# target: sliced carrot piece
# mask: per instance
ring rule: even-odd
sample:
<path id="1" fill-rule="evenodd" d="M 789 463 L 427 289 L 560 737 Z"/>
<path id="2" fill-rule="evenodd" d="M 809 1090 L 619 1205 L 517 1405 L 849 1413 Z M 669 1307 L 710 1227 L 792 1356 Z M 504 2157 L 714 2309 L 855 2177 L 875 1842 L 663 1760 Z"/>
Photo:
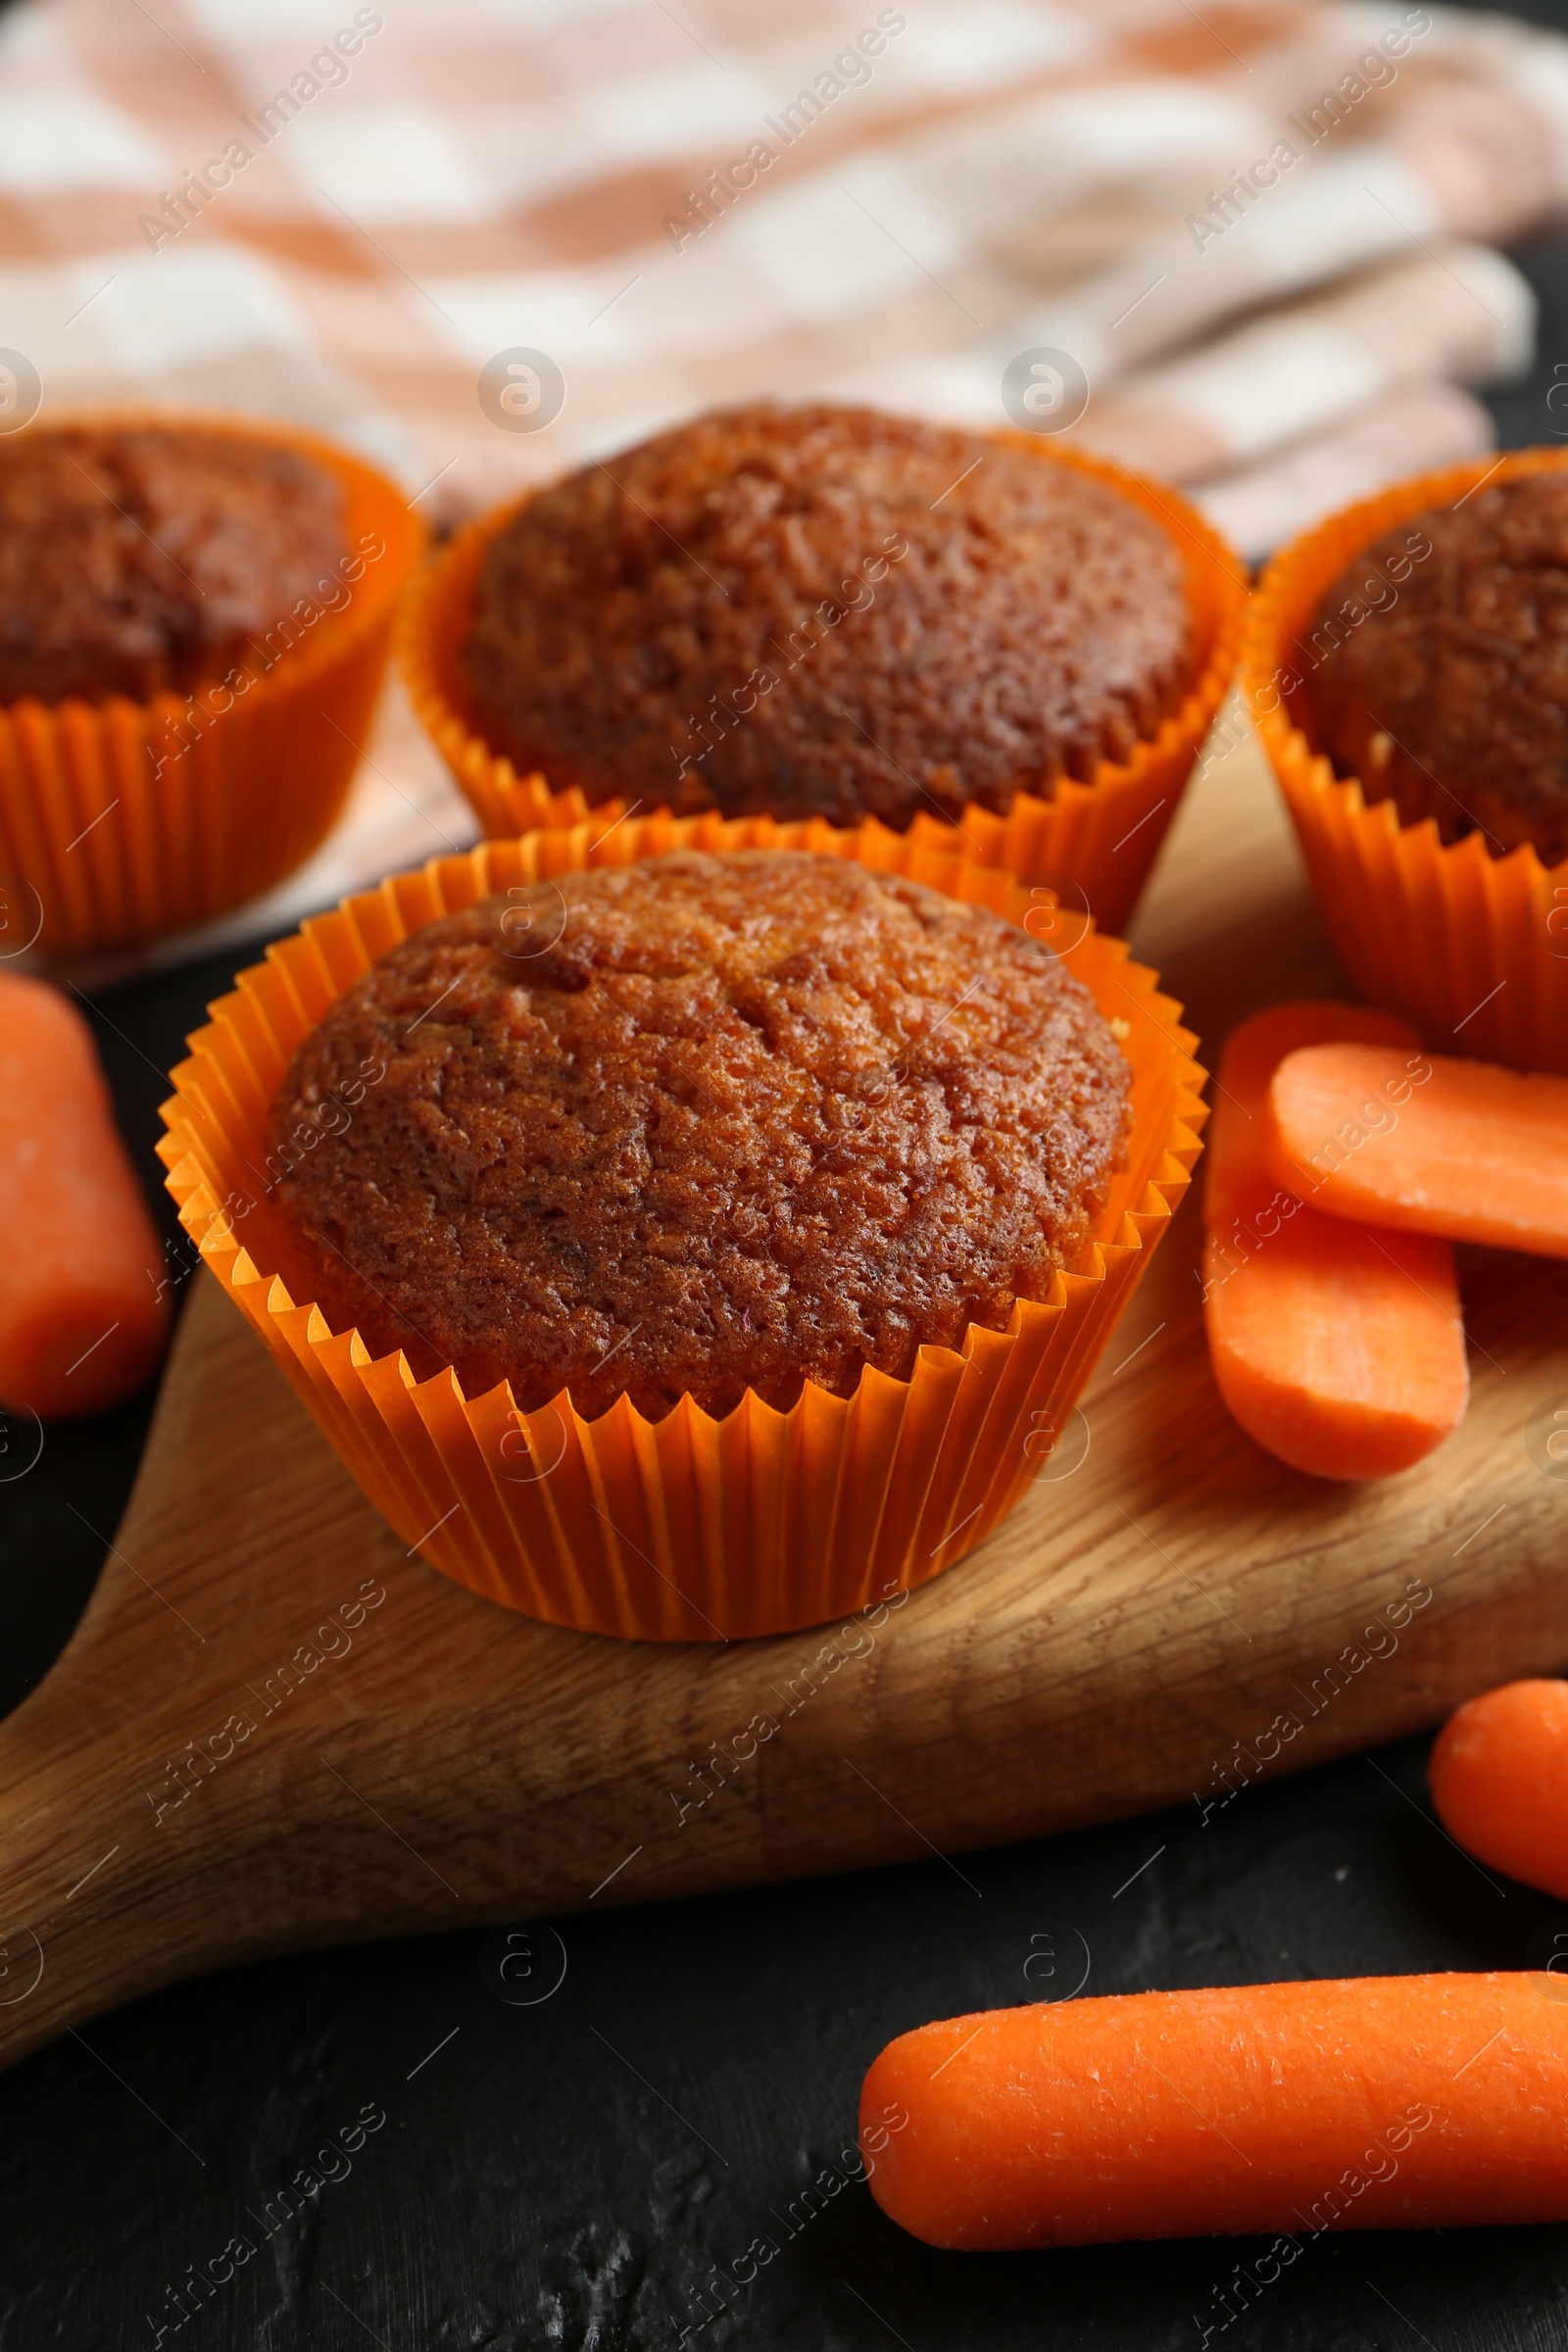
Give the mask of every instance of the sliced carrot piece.
<path id="1" fill-rule="evenodd" d="M 1271 1007 L 1232 1031 L 1221 1057 L 1205 1160 L 1204 1307 L 1215 1381 L 1231 1413 L 1255 1441 L 1294 1468 L 1321 1477 L 1357 1480 L 1394 1474 L 1422 1459 L 1456 1427 L 1467 1405 L 1468 1374 L 1452 1251 L 1445 1243 L 1324 1217 L 1304 1204 L 1270 1163 L 1269 1081 L 1283 1058 L 1330 1040 L 1349 1038 L 1401 1061 L 1419 1053 L 1419 1036 L 1395 1016 L 1336 1003 L 1310 1002 Z"/>
<path id="2" fill-rule="evenodd" d="M 56 988 L 19 975 L 0 975 L 0 1400 L 46 1418 L 88 1414 L 120 1400 L 143 1384 L 163 1353 L 168 1331 L 162 1248 L 118 1131 L 90 1031 L 79 1013 Z"/>
<path id="3" fill-rule="evenodd" d="M 1430 1759 L 1429 1776 L 1434 1804 L 1444 1825 L 1464 1849 L 1525 1884 L 1568 1899 L 1568 1682 L 1529 1679 L 1493 1690 L 1460 1706 L 1440 1735 Z M 1560 1988 L 1568 2002 L 1568 1981 Z"/>
<path id="4" fill-rule="evenodd" d="M 1215 1379 L 1230 1412 L 1256 1442 L 1292 1467 L 1318 1477 L 1353 1481 L 1393 1475 L 1423 1459 L 1458 1426 L 1468 1401 L 1468 1377 L 1452 1253 L 1431 1240 L 1371 1228 L 1341 1226 L 1303 1207 L 1252 1260 L 1238 1270 L 1232 1253 L 1211 1238 L 1205 1256 L 1205 1307 Z"/>
<path id="5" fill-rule="evenodd" d="M 1341 1040 L 1412 1052 L 1421 1048 L 1419 1032 L 1397 1015 L 1338 1001 L 1304 1000 L 1274 1005 L 1238 1024 L 1226 1039 L 1206 1141 L 1205 1166 L 1205 1219 L 1211 1231 L 1224 1232 L 1235 1214 L 1248 1219 L 1280 1190 L 1265 1149 L 1268 1089 L 1275 1072 L 1286 1057 L 1303 1048 Z"/>
<path id="6" fill-rule="evenodd" d="M 1278 1178 L 1331 1216 L 1555 1256 L 1568 1256 L 1568 1077 L 1515 1072 L 1495 1065 L 1368 1044 L 1320 1044 L 1286 1055 L 1272 1082 L 1270 1164 Z"/>
<path id="7" fill-rule="evenodd" d="M 865 2078 L 860 2104 L 861 2148 L 873 2197 L 902 2228 L 939 2247 L 993 2251 L 1191 2235 L 1282 2232 L 1296 2242 L 1329 2229 L 1417 2228 L 1568 2220 L 1568 2004 L 1557 1977 L 1524 1971 L 1360 1979 L 1094 1997 L 944 2020 L 900 2036 L 880 2053 Z"/>

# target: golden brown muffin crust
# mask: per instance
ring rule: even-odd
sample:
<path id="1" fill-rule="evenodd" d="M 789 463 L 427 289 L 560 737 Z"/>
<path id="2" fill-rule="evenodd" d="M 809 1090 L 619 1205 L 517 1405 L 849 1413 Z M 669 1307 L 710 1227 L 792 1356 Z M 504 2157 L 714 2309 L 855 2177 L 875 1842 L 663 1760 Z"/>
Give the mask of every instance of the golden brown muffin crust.
<path id="1" fill-rule="evenodd" d="M 342 485 L 324 467 L 294 452 L 202 430 L 64 428 L 29 432 L 0 443 L 0 704 L 31 695 L 50 705 L 74 695 L 98 704 L 114 693 L 144 701 L 159 691 L 184 692 L 251 659 L 254 645 L 309 596 L 346 549 Z"/>
<path id="2" fill-rule="evenodd" d="M 270 1167 L 304 1275 L 335 1330 L 354 1324 L 376 1354 L 403 1346 L 421 1376 L 451 1362 L 471 1396 L 509 1378 L 517 1403 L 533 1410 L 566 1387 L 580 1411 L 598 1414 L 621 1393 L 654 1417 L 689 1391 L 711 1413 L 728 1411 L 748 1387 L 784 1408 L 808 1377 L 845 1395 L 868 1363 L 905 1378 L 922 1341 L 958 1347 L 969 1321 L 1004 1328 L 1016 1298 L 1045 1298 L 1054 1268 L 1077 1260 L 1123 1151 L 1131 1072 L 1092 997 L 1052 952 L 992 913 L 835 858 L 757 852 L 724 857 L 685 854 L 523 888 L 429 924 L 385 956 L 340 998 L 297 1053 L 270 1113 Z"/>
<path id="3" fill-rule="evenodd" d="M 951 817 L 971 803 L 1004 811 L 1020 785 L 1050 792 L 1060 775 L 1088 778 L 1102 758 L 1124 759 L 1179 703 L 1191 665 L 1182 561 L 1170 535 L 1118 491 L 1068 465 L 974 435 L 856 408 L 759 406 L 708 416 L 555 484 L 534 497 L 488 547 L 463 664 L 477 725 L 493 749 L 599 801 L 615 794 L 678 809 L 855 822 L 867 813 L 902 831 L 920 810 Z"/>
<path id="4" fill-rule="evenodd" d="M 1446 843 L 1480 829 L 1495 856 L 1531 841 L 1548 865 L 1568 858 L 1568 471 L 1542 469 L 1477 491 L 1456 508 L 1436 509 L 1401 521 L 1365 551 L 1327 594 L 1315 619 L 1313 645 L 1344 639 L 1324 655 L 1310 688 L 1320 740 L 1342 773 L 1359 776 L 1370 800 L 1395 800 L 1403 824 L 1433 817 Z"/>

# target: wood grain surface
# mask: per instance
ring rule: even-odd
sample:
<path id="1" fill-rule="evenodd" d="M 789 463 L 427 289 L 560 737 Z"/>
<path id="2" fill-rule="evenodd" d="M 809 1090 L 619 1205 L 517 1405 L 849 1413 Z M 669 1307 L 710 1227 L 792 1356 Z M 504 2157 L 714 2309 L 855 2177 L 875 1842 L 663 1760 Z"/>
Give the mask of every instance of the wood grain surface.
<path id="1" fill-rule="evenodd" d="M 620 1903 L 946 1853 L 1177 1803 L 1223 1804 L 1229 1789 L 1426 1725 L 1477 1688 L 1568 1661 L 1568 1486 L 1537 1471 L 1525 1443 L 1531 1417 L 1568 1390 L 1568 1266 L 1476 1251 L 1462 1266 L 1475 1390 L 1467 1422 L 1434 1460 L 1377 1488 L 1333 1488 L 1291 1474 L 1245 1440 L 1218 1402 L 1201 1342 L 1196 1200 L 1188 1201 L 1096 1376 L 1058 1464 L 984 1547 L 884 1617 L 765 1642 L 687 1648 L 618 1643 L 536 1625 L 468 1594 L 406 1552 L 348 1478 L 251 1333 L 204 1274 L 182 1321 L 137 1488 L 84 1620 L 51 1675 L 0 1730 L 0 2058 L 8 2061 L 112 2005 L 203 1969 L 313 1944 Z M 1243 742 L 1195 780 L 1134 936 L 1208 1046 L 1256 1004 L 1336 986 L 1288 831 L 1253 747 Z"/>

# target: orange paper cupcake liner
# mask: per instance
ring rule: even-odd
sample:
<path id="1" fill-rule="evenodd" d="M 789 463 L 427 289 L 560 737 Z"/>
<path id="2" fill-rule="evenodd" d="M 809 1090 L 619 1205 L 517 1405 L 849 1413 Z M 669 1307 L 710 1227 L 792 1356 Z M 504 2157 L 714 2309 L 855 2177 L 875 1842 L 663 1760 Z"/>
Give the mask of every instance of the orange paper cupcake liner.
<path id="1" fill-rule="evenodd" d="M 1360 552 L 1403 518 L 1458 501 L 1482 483 L 1568 465 L 1568 450 L 1540 450 L 1473 461 L 1413 478 L 1332 516 L 1277 554 L 1261 579 L 1245 631 L 1241 682 L 1296 828 L 1320 914 L 1346 970 L 1364 997 L 1414 1021 L 1434 1048 L 1529 1069 L 1568 1072 L 1568 862 L 1547 868 L 1530 844 L 1494 858 L 1479 831 L 1446 847 L 1432 818 L 1402 826 L 1392 801 L 1368 801 L 1359 778 L 1340 778 L 1313 740 L 1306 685 L 1317 662 L 1308 633 L 1321 599 Z"/>
<path id="2" fill-rule="evenodd" d="M 1240 560 L 1200 513 L 1171 488 L 1145 480 L 1104 459 L 1016 430 L 989 436 L 1048 463 L 1069 464 L 1110 485 L 1166 529 L 1181 553 L 1192 627 L 1192 682 L 1177 709 L 1123 762 L 1103 761 L 1087 783 L 1064 777 L 1017 793 L 1005 815 L 971 807 L 958 827 L 922 812 L 910 830 L 928 846 L 951 855 L 955 831 L 971 859 L 1056 889 L 1066 907 L 1087 912 L 1105 930 L 1124 929 L 1236 666 L 1249 576 Z M 399 630 L 399 664 L 416 710 L 490 837 L 582 822 L 590 808 L 579 788 L 554 792 L 543 773 L 518 777 L 510 760 L 492 753 L 476 726 L 462 678 L 461 652 L 473 624 L 477 580 L 489 544 L 514 518 L 532 493 L 471 520 L 428 564 L 407 599 Z M 615 799 L 598 805 L 612 819 L 626 804 Z"/>
<path id="3" fill-rule="evenodd" d="M 144 703 L 117 695 L 99 708 L 75 697 L 51 707 L 29 697 L 0 709 L 0 942 L 68 954 L 122 946 L 202 923 L 272 887 L 308 858 L 329 832 L 343 806 L 384 672 L 395 611 L 424 536 L 398 488 L 355 455 L 304 430 L 242 416 L 117 410 L 49 420 L 115 426 L 166 425 L 183 432 L 215 432 L 312 458 L 337 477 L 345 488 L 345 607 L 307 621 L 296 609 L 273 624 L 272 664 L 238 691 L 214 678 L 188 698 L 166 692 Z"/>
<path id="4" fill-rule="evenodd" d="M 1004 1332 L 970 1325 L 960 1349 L 924 1346 L 906 1381 L 867 1368 L 849 1397 L 810 1383 L 788 1412 L 748 1396 L 721 1419 L 685 1396 L 662 1419 L 648 1420 L 624 1397 L 593 1421 L 577 1414 L 565 1390 L 538 1412 L 517 1411 L 506 1384 L 470 1399 L 450 1368 L 418 1382 L 401 1352 L 372 1358 L 355 1330 L 333 1331 L 316 1303 L 296 1301 L 278 1271 L 289 1251 L 262 1168 L 268 1106 L 302 1037 L 373 960 L 423 923 L 516 883 L 662 855 L 675 849 L 803 848 L 908 876 L 1024 922 L 1041 906 L 1005 875 L 868 823 L 853 831 L 712 816 L 587 824 L 488 844 L 394 878 L 310 922 L 241 975 L 173 1075 L 161 1151 L 183 1224 L 362 1486 L 404 1542 L 462 1585 L 546 1621 L 615 1636 L 699 1641 L 776 1633 L 826 1620 L 936 1576 L 983 1539 L 1020 1496 L 1078 1395 L 1187 1186 L 1199 1150 L 1202 1077 L 1175 1005 L 1120 944 L 1085 926 L 1064 957 L 1117 1026 L 1133 1072 L 1130 1152 L 1078 1267 L 1054 1278 L 1047 1301 L 1017 1303 Z"/>

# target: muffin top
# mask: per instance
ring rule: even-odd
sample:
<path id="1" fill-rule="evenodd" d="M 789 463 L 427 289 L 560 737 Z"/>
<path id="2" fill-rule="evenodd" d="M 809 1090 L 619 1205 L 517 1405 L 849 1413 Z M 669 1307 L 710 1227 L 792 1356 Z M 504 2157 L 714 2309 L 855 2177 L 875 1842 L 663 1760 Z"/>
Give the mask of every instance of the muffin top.
<path id="1" fill-rule="evenodd" d="M 750 1386 L 779 1408 L 795 1402 L 806 1377 L 847 1395 L 867 1363 L 906 1378 L 922 1342 L 960 1346 L 968 1322 L 1004 1327 L 1016 1298 L 1045 1298 L 1054 1269 L 1078 1258 L 1123 1152 L 1131 1072 L 1091 995 L 1051 951 L 988 910 L 828 856 L 751 853 L 676 856 L 523 887 L 429 924 L 381 958 L 337 1001 L 297 1052 L 270 1114 L 269 1167 L 302 1277 L 337 1331 L 354 1324 L 377 1355 L 402 1347 L 421 1377 L 451 1363 L 470 1396 L 509 1379 L 517 1404 L 534 1410 L 566 1387 L 581 1413 L 599 1414 L 622 1393 L 653 1418 L 688 1392 L 712 1414 L 729 1411 Z"/>
<path id="2" fill-rule="evenodd" d="M 473 717 L 492 749 L 598 801 L 614 794 L 678 809 L 855 822 L 868 813 L 901 830 L 922 809 L 952 818 L 972 803 L 1004 811 L 1019 786 L 1050 792 L 1060 775 L 1088 778 L 1103 757 L 1125 758 L 1179 703 L 1191 664 L 1182 562 L 1171 536 L 1120 492 L 1069 464 L 971 434 L 846 407 L 760 405 L 710 415 L 564 479 L 531 498 L 488 547 L 463 663 Z"/>
<path id="3" fill-rule="evenodd" d="M 52 704 L 74 695 L 99 704 L 115 693 L 141 700 L 164 690 L 183 693 L 252 657 L 253 645 L 312 593 L 345 549 L 344 492 L 330 471 L 293 451 L 201 430 L 64 428 L 35 430 L 0 442 L 0 704 L 30 695 Z"/>
<path id="4" fill-rule="evenodd" d="M 1370 800 L 1396 799 L 1402 822 L 1434 817 L 1446 842 L 1481 830 L 1495 855 L 1532 841 L 1547 864 L 1568 858 L 1568 470 L 1549 469 L 1518 475 L 1472 494 L 1456 508 L 1437 508 L 1401 521 L 1358 557 L 1323 601 L 1313 629 L 1314 648 L 1341 636 L 1312 677 L 1311 695 L 1320 741 L 1342 772 L 1359 776 Z"/>

